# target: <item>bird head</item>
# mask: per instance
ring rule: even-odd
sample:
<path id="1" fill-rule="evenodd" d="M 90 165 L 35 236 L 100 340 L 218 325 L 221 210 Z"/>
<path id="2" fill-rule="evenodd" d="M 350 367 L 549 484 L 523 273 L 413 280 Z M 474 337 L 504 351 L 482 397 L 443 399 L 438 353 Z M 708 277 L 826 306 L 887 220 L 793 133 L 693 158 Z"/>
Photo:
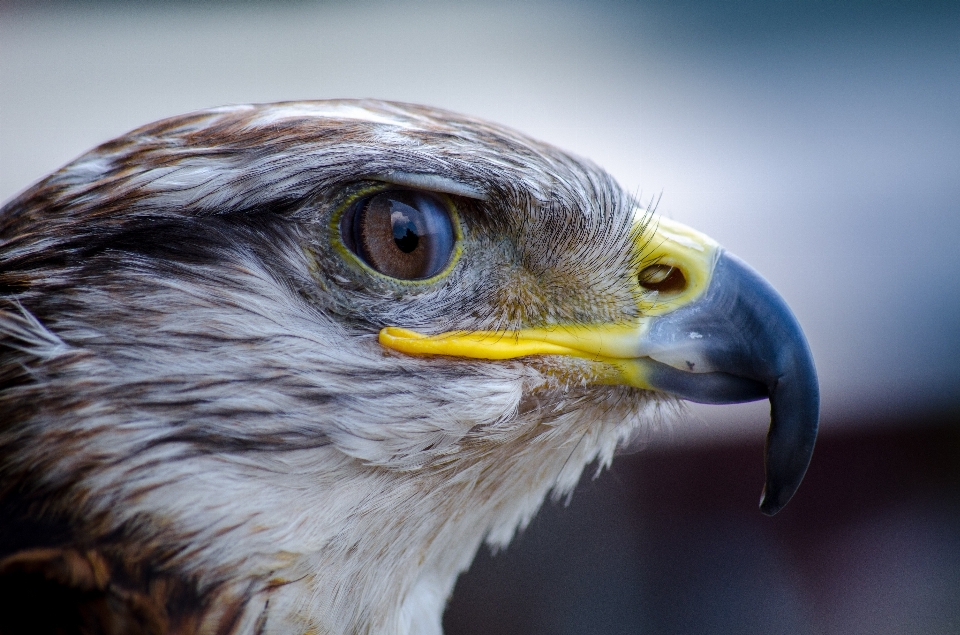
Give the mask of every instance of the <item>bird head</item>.
<path id="1" fill-rule="evenodd" d="M 652 212 L 593 164 L 499 126 L 441 110 L 378 101 L 333 101 L 226 107 L 162 121 L 131 132 L 84 155 L 10 202 L 0 213 L 0 456 L 2 509 L 12 521 L 0 533 L 0 572 L 70 586 L 80 579 L 116 604 L 135 597 L 158 624 L 201 632 L 439 633 L 443 604 L 482 541 L 504 546 L 549 495 L 569 494 L 587 464 L 609 465 L 617 448 L 649 430 L 679 400 L 725 403 L 771 399 L 763 511 L 774 514 L 793 496 L 810 460 L 817 428 L 818 392 L 812 359 L 799 325 L 782 299 L 757 273 L 703 234 Z"/>

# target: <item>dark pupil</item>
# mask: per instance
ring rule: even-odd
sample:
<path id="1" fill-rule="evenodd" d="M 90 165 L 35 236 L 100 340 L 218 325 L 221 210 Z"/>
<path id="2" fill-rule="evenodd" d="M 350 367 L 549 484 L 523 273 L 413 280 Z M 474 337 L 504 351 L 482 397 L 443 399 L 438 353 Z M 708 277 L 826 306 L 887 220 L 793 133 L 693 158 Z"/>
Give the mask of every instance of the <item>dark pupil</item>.
<path id="1" fill-rule="evenodd" d="M 398 202 L 393 201 L 391 207 L 391 219 L 393 238 L 398 248 L 405 253 L 411 253 L 417 248 L 420 238 L 418 234 L 416 225 L 411 217 L 417 212 L 410 207 Z"/>

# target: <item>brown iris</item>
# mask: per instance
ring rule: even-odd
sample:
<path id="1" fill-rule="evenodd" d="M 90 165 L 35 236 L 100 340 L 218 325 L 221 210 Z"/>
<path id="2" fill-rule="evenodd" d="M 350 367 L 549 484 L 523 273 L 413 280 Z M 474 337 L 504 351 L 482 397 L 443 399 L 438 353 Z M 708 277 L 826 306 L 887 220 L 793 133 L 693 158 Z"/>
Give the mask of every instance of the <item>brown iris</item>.
<path id="1" fill-rule="evenodd" d="M 440 272 L 449 262 L 454 249 L 455 237 L 449 208 L 439 198 L 429 193 L 415 190 L 389 190 L 360 199 L 346 210 L 340 222 L 340 231 L 344 244 L 363 261 L 378 272 L 394 278 L 409 280 L 428 278 Z"/>

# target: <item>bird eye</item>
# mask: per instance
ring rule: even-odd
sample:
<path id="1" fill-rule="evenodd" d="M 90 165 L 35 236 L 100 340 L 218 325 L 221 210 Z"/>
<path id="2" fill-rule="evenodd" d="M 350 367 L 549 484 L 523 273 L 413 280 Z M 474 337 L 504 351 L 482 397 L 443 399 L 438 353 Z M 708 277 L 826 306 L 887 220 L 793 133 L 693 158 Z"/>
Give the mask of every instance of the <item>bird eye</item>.
<path id="1" fill-rule="evenodd" d="M 447 205 L 437 197 L 425 192 L 410 190 L 389 190 L 359 199 L 347 209 L 340 220 L 340 233 L 344 244 L 360 259 L 378 272 L 391 277 L 406 280 L 418 280 L 436 275 L 450 262 L 456 240 L 451 213 Z"/>

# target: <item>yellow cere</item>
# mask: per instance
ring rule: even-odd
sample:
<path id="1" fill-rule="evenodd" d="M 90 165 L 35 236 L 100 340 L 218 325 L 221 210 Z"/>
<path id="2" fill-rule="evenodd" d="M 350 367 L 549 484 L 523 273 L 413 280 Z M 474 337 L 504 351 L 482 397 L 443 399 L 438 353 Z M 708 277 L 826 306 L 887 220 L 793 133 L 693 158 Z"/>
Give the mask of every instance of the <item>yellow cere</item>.
<path id="1" fill-rule="evenodd" d="M 678 268 L 684 275 L 687 281 L 686 287 L 682 292 L 665 297 L 652 298 L 641 303 L 641 311 L 644 316 L 652 316 L 661 315 L 693 302 L 705 292 L 709 284 L 720 250 L 718 243 L 706 235 L 678 222 L 661 217 L 655 217 L 650 225 L 656 228 L 653 237 L 644 239 L 644 265 L 655 263 Z"/>
<path id="2" fill-rule="evenodd" d="M 640 269 L 653 263 L 679 268 L 688 282 L 683 289 L 664 297 L 656 293 L 645 293 L 641 302 L 641 317 L 635 323 L 619 324 L 568 324 L 545 328 L 525 329 L 514 331 L 455 331 L 429 336 L 399 327 L 386 327 L 380 331 L 379 340 L 384 347 L 412 355 L 440 355 L 480 359 L 501 360 L 536 355 L 564 355 L 605 362 L 616 370 L 616 379 L 611 377 L 612 382 L 647 387 L 643 364 L 637 360 L 646 356 L 645 336 L 655 318 L 697 300 L 707 290 L 719 252 L 719 244 L 703 234 L 669 219 L 658 218 L 647 227 L 656 227 L 653 236 L 643 238 L 643 262 Z"/>

